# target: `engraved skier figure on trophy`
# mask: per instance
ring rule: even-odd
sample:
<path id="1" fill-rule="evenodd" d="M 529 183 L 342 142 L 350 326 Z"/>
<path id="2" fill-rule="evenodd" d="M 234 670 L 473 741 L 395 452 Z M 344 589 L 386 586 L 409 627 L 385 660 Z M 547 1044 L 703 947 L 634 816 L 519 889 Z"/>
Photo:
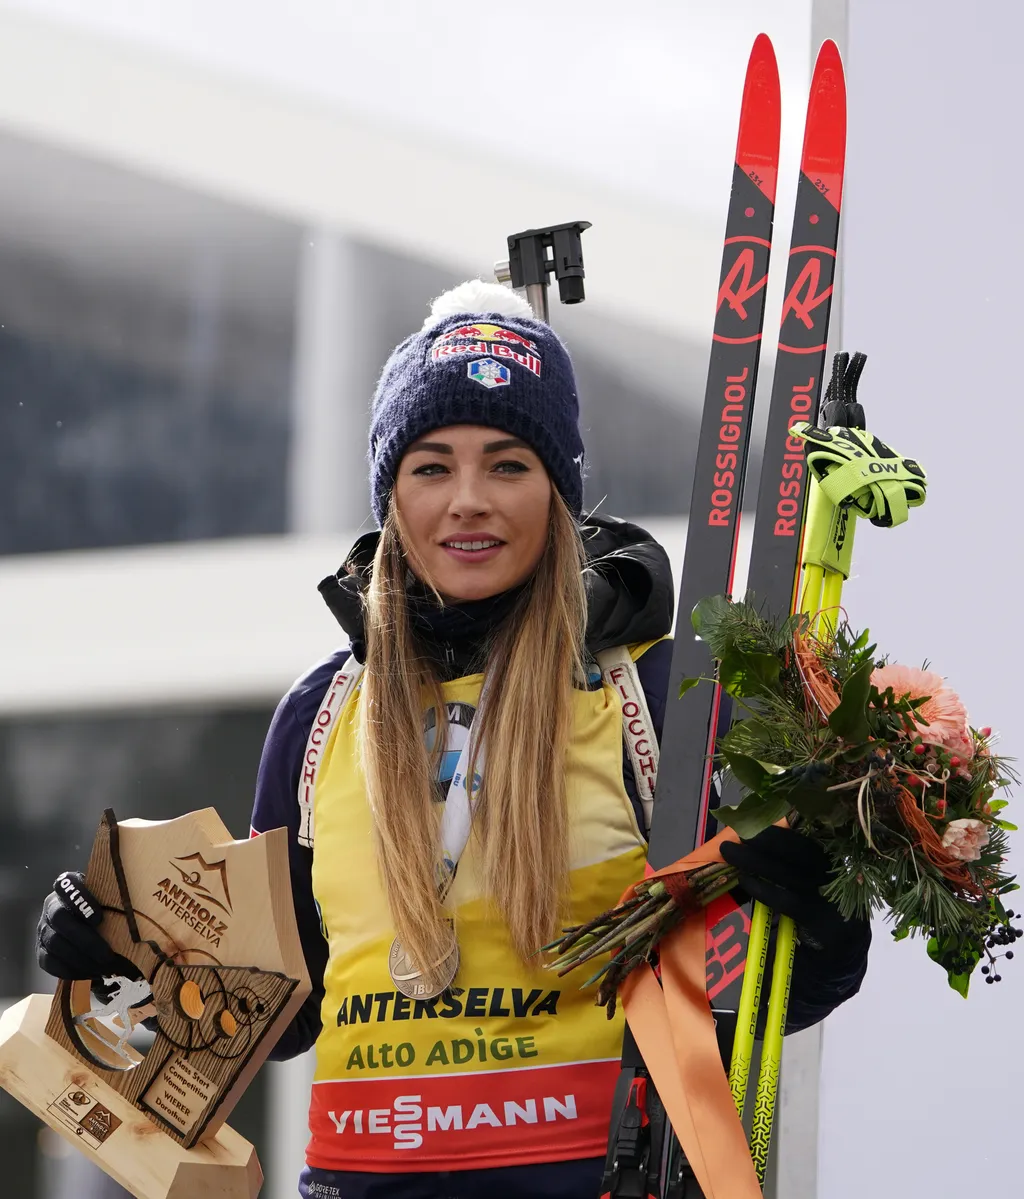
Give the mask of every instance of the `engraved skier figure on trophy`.
<path id="1" fill-rule="evenodd" d="M 78 1025 L 88 1021 L 115 1017 L 121 1027 L 120 1031 L 115 1028 L 118 1040 L 109 1048 L 126 1061 L 132 1060 L 125 1047 L 136 1025 L 131 1011 L 153 1000 L 151 989 L 147 979 L 132 980 L 122 976 L 104 976 L 102 981 L 106 987 L 114 989 L 108 1001 L 102 1007 L 74 1016 L 74 1023 Z"/>

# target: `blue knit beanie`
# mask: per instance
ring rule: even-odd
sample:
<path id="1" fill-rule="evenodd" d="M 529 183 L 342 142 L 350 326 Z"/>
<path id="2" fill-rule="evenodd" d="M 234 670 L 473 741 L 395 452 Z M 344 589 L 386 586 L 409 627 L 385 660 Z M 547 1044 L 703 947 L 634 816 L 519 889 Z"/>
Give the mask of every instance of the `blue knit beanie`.
<path id="1" fill-rule="evenodd" d="M 437 298 L 424 327 L 396 347 L 384 367 L 374 396 L 369 445 L 372 510 L 382 525 L 401 458 L 410 444 L 435 429 L 464 423 L 500 429 L 527 442 L 539 456 L 572 513 L 578 518 L 582 508 L 584 450 L 578 426 L 578 403 L 574 373 L 567 350 L 548 325 L 534 318 L 527 302 L 504 285 L 470 281 Z"/>

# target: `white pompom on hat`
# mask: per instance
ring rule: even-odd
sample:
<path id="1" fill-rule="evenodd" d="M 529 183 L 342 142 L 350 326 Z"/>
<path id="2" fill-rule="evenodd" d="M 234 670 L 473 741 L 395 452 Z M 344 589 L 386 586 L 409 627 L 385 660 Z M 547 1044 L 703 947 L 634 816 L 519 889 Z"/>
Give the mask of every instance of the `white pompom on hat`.
<path id="1" fill-rule="evenodd" d="M 432 302 L 430 313 L 423 323 L 422 329 L 427 330 L 445 317 L 470 313 L 486 313 L 530 319 L 536 319 L 528 302 L 507 286 L 494 282 L 475 279 L 466 281 L 443 293 Z"/>

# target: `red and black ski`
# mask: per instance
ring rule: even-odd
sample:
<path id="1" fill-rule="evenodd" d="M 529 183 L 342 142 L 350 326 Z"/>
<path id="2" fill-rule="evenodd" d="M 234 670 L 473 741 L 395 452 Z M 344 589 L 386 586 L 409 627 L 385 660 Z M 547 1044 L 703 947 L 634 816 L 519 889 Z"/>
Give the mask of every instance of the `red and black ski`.
<path id="1" fill-rule="evenodd" d="M 698 447 L 685 555 L 658 784 L 648 860 L 652 869 L 668 863 L 693 847 L 695 819 L 683 816 L 685 788 L 693 789 L 692 772 L 683 769 L 696 763 L 698 776 L 713 745 L 707 734 L 717 720 L 718 688 L 696 688 L 688 694 L 685 710 L 674 700 L 682 677 L 707 674 L 712 664 L 703 644 L 688 635 L 691 608 L 704 596 L 730 590 L 735 565 L 743 481 L 750 440 L 752 405 L 761 345 L 779 155 L 781 105 L 778 69 L 770 39 L 762 34 L 755 41 L 747 67 L 721 269 L 713 341 Z M 602 1189 L 603 1197 L 660 1195 L 672 1138 L 662 1109 L 627 1028 L 621 1077 L 615 1095 L 610 1143 Z M 710 784 L 710 775 L 697 781 L 695 790 Z"/>
<path id="2" fill-rule="evenodd" d="M 678 697 L 682 679 L 710 675 L 712 664 L 705 646 L 693 636 L 690 615 L 704 596 L 731 593 L 738 542 L 740 509 L 761 340 L 778 160 L 780 101 L 776 60 L 767 36 L 756 40 L 748 67 L 720 281 L 713 344 L 694 478 L 648 860 L 654 870 L 688 853 L 714 830 L 709 814 L 715 744 L 721 719 L 719 687 L 695 687 Z M 817 421 L 834 277 L 845 154 L 846 104 L 842 64 L 835 42 L 823 44 L 812 77 L 760 487 L 748 584 L 757 605 L 775 614 L 790 612 L 800 558 L 806 478 L 803 447 L 788 434 L 793 420 Z M 700 1199 L 700 1190 L 684 1160 L 628 1030 L 602 1194 L 609 1196 L 642 1195 Z M 726 898 L 708 916 L 708 996 L 714 1006 L 724 1053 L 729 1049 L 746 954 L 749 917 Z M 646 1143 L 642 1189 L 629 1190 L 639 1184 L 637 1152 Z"/>
<path id="3" fill-rule="evenodd" d="M 826 356 L 844 177 L 847 115 L 844 73 L 838 48 L 831 39 L 822 45 L 814 70 L 807 117 L 779 337 L 747 585 L 756 605 L 776 617 L 786 617 L 793 609 L 798 581 L 807 480 L 804 444 L 788 432 L 796 421 L 817 422 Z"/>

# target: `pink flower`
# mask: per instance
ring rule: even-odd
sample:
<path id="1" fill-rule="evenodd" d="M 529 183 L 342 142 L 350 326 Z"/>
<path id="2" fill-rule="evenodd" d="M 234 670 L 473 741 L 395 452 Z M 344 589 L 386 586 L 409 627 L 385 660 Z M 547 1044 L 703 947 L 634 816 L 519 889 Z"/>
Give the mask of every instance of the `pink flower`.
<path id="1" fill-rule="evenodd" d="M 952 857 L 966 862 L 978 860 L 981 855 L 981 851 L 989 842 L 989 831 L 982 821 L 975 819 L 957 819 L 949 823 L 942 839 L 942 845 Z"/>
<path id="2" fill-rule="evenodd" d="M 907 696 L 911 698 L 931 697 L 916 710 L 918 730 L 925 744 L 940 746 L 966 761 L 974 756 L 974 743 L 969 731 L 967 712 L 959 697 L 945 685 L 943 678 L 936 673 L 898 664 L 890 664 L 872 671 L 871 682 L 882 693 L 890 686 L 898 699 Z"/>

